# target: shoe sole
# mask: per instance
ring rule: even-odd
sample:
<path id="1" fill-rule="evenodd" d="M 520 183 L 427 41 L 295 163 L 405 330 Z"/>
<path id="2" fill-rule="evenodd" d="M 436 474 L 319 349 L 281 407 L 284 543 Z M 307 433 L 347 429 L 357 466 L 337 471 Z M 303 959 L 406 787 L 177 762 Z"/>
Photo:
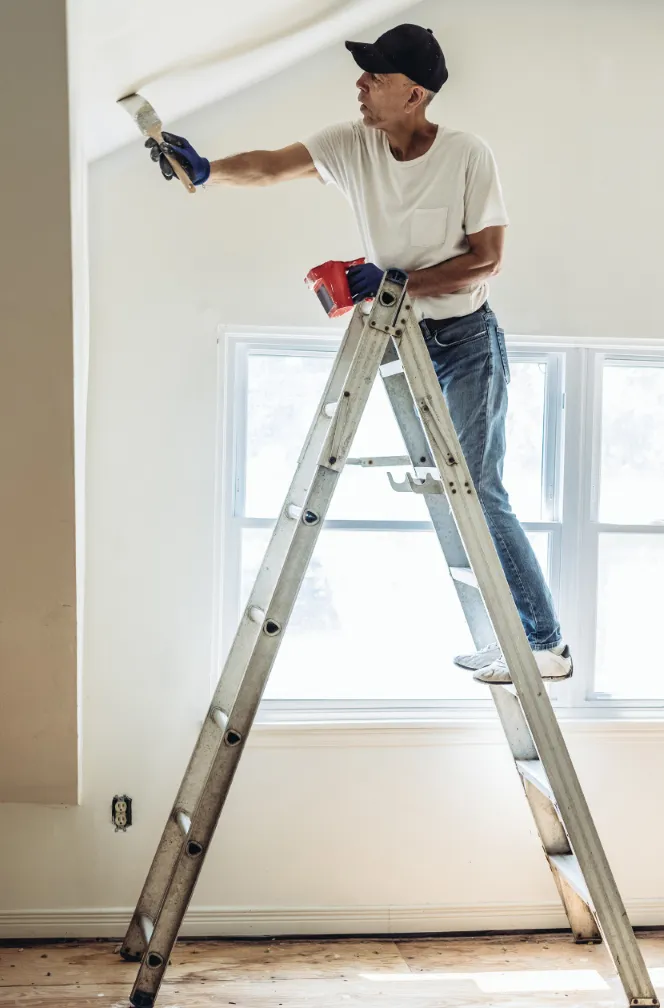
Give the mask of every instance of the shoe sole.
<path id="1" fill-rule="evenodd" d="M 475 682 L 485 685 L 513 685 L 513 681 L 511 679 L 507 680 L 495 680 L 491 681 L 489 680 L 475 679 L 473 676 Z M 572 677 L 573 673 L 571 672 L 561 676 L 542 676 L 540 677 L 542 681 L 551 682 L 560 682 L 568 679 Z"/>
<path id="2" fill-rule="evenodd" d="M 557 682 L 567 680 L 573 676 L 574 667 L 572 663 L 568 672 L 563 675 L 553 676 L 539 676 L 544 681 Z M 513 683 L 511 679 L 503 681 L 487 681 L 473 677 L 474 681 L 487 685 L 512 685 Z"/>

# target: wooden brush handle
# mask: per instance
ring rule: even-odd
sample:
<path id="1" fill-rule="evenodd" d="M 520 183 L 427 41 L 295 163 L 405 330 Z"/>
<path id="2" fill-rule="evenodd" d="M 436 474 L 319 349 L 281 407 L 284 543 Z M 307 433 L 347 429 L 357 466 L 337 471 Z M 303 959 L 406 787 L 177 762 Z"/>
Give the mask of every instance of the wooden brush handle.
<path id="1" fill-rule="evenodd" d="M 177 177 L 190 194 L 196 194 L 196 188 L 183 168 L 176 159 L 170 156 L 166 153 L 162 152 L 168 161 Z M 160 145 L 164 142 L 162 132 L 160 131 L 154 131 L 151 135 Z"/>

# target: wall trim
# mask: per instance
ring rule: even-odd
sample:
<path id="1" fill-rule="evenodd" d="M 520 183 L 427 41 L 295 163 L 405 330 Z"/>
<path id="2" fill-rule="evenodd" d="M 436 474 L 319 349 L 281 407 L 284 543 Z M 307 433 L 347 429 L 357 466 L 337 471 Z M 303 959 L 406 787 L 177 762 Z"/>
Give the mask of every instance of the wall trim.
<path id="1" fill-rule="evenodd" d="M 230 937 L 422 934 L 473 931 L 525 931 L 533 929 L 564 928 L 568 925 L 561 905 L 552 902 L 528 904 L 507 903 L 456 905 L 370 906 L 332 907 L 194 907 L 187 913 L 181 935 L 191 937 L 215 936 Z M 0 913 L 0 939 L 121 938 L 133 913 L 131 908 L 31 910 Z M 634 926 L 664 926 L 664 898 L 628 900 L 627 909 Z"/>
<path id="2" fill-rule="evenodd" d="M 506 745 L 505 737 L 497 717 L 478 720 L 457 719 L 390 721 L 386 719 L 366 721 L 354 720 L 327 722 L 323 720 L 282 721 L 276 722 L 256 721 L 247 744 L 249 748 L 374 747 L 417 747 L 459 745 Z M 664 720 L 613 719 L 561 720 L 560 725 L 566 740 L 571 743 L 577 740 L 624 742 L 646 744 L 664 741 Z"/>

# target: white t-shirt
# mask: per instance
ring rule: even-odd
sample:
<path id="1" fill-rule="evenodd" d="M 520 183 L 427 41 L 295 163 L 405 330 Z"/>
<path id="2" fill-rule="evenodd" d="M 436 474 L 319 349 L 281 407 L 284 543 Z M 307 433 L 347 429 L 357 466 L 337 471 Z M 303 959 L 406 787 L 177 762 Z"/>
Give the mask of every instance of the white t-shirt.
<path id="1" fill-rule="evenodd" d="M 506 225 L 508 221 L 495 162 L 490 148 L 477 136 L 439 126 L 431 148 L 421 156 L 409 161 L 398 161 L 391 152 L 385 133 L 355 121 L 330 126 L 304 142 L 324 183 L 335 183 L 346 196 L 354 209 L 364 244 L 366 258 L 382 268 L 397 267 L 411 271 L 435 265 L 470 250 L 466 236 L 490 226 Z M 427 318 L 439 319 L 470 314 L 487 300 L 488 283 L 482 282 L 452 294 L 415 299 L 414 306 L 418 319 Z"/>

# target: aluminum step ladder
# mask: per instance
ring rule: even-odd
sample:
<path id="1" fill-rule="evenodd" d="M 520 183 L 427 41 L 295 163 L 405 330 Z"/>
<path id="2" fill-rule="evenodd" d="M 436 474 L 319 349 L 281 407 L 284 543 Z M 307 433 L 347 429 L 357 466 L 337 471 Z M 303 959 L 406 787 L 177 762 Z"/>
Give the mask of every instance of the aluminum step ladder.
<path id="1" fill-rule="evenodd" d="M 659 1004 L 579 782 L 508 587 L 426 347 L 406 293 L 407 274 L 388 269 L 368 315 L 358 306 L 346 331 L 206 717 L 160 841 L 121 950 L 123 958 L 141 962 L 130 1000 L 135 1008 L 153 1006 L 285 630 L 374 381 L 380 371 L 409 456 L 349 461 L 362 465 L 411 463 L 414 471 L 402 486 L 389 477 L 396 489 L 422 493 L 478 649 L 497 638 L 510 670 L 514 685 L 489 687 L 524 787 L 543 846 L 575 939 L 580 942 L 606 941 L 630 1006 Z"/>

